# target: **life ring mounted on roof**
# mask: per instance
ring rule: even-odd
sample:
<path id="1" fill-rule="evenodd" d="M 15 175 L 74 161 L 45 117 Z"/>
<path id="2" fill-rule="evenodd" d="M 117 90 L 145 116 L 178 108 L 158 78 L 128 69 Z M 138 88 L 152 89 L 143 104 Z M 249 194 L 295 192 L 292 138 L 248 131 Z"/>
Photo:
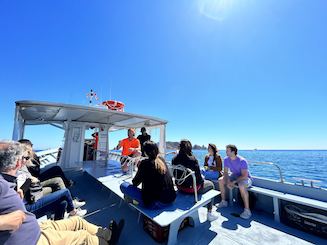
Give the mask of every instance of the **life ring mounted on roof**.
<path id="1" fill-rule="evenodd" d="M 107 106 L 108 109 L 111 110 L 117 111 L 124 112 L 124 105 L 125 107 L 124 103 L 118 101 L 112 100 L 107 100 L 109 101 L 104 101 L 103 100 L 102 105 Z"/>

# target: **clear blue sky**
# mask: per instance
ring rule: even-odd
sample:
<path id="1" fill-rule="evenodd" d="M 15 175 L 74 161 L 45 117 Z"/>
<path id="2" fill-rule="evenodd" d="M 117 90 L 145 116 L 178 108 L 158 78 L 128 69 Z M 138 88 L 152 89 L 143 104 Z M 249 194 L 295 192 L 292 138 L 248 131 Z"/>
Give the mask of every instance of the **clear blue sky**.
<path id="1" fill-rule="evenodd" d="M 327 149 L 327 14 L 327 1 L 279 0 L 216 0 L 108 1 L 24 1 L 2 0 L 0 4 L 0 80 L 1 86 L 0 109 L 0 139 L 12 138 L 14 101 L 25 99 L 81 104 L 86 104 L 85 94 L 93 87 L 102 99 L 110 98 L 125 101 L 126 111 L 156 116 L 168 120 L 167 140 L 177 141 L 187 137 L 194 143 L 200 144 L 215 143 L 221 148 L 228 143 L 233 143 L 244 149 Z M 31 138 L 37 147 L 57 146 L 61 141 L 57 130 L 33 128 L 27 129 L 27 137 Z"/>

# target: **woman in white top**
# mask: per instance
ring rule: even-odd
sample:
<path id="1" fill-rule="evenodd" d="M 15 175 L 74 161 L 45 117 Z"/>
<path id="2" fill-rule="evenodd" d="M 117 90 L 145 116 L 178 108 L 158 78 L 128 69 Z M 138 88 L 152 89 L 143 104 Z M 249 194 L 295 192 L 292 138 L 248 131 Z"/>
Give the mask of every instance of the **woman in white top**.
<path id="1" fill-rule="evenodd" d="M 221 177 L 222 165 L 222 158 L 219 154 L 219 152 L 215 144 L 210 143 L 209 145 L 208 143 L 208 153 L 205 157 L 204 166 L 205 169 L 202 172 L 202 173 L 207 180 L 218 180 L 219 177 Z"/>

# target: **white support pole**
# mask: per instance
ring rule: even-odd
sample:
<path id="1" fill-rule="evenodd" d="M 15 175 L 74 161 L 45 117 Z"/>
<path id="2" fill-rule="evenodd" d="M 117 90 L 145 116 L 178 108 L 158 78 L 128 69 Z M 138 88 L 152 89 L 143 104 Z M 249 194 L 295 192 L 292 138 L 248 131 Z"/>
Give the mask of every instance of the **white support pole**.
<path id="1" fill-rule="evenodd" d="M 165 157 L 166 151 L 166 125 L 164 124 L 165 125 L 160 125 L 160 133 L 159 148 L 159 152 L 163 155 L 161 156 Z"/>
<path id="2" fill-rule="evenodd" d="M 20 114 L 20 110 L 19 112 L 20 107 L 18 106 L 16 106 L 15 113 L 14 123 L 14 127 L 13 131 L 12 140 L 17 141 L 23 138 L 24 136 L 25 124 L 23 119 Z"/>
<path id="3" fill-rule="evenodd" d="M 98 149 L 97 153 L 96 160 L 106 160 L 106 162 L 108 158 L 109 140 L 109 127 L 107 126 L 100 126 L 98 134 L 98 144 L 97 149 Z"/>
<path id="4" fill-rule="evenodd" d="M 279 223 L 280 223 L 280 218 L 279 203 L 279 199 L 277 197 L 273 197 L 273 201 L 274 213 L 274 220 Z"/>
<path id="5" fill-rule="evenodd" d="M 83 155 L 84 147 L 85 129 L 85 125 L 84 123 L 72 122 L 66 122 L 65 125 L 65 141 L 62 154 L 61 163 L 62 167 L 65 169 L 79 168 L 82 167 Z"/>
<path id="6" fill-rule="evenodd" d="M 59 160 L 59 164 L 61 165 L 65 165 L 64 164 L 66 158 L 66 154 L 68 154 L 68 150 L 70 149 L 67 149 L 68 145 L 66 142 L 67 142 L 68 134 L 69 122 L 67 121 L 63 123 L 64 133 L 64 141 L 62 147 L 61 155 Z"/>

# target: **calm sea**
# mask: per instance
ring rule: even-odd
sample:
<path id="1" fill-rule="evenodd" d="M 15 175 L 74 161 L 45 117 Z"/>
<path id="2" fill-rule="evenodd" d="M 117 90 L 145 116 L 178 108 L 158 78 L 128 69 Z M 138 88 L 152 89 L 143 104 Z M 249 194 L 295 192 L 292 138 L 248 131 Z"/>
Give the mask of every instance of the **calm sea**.
<path id="1" fill-rule="evenodd" d="M 259 150 L 255 151 L 249 150 L 243 151 L 239 151 L 239 155 L 245 157 L 250 162 L 272 162 L 280 166 L 284 177 L 287 182 L 293 182 L 291 183 L 300 182 L 295 178 L 300 178 L 311 179 L 321 181 L 314 184 L 327 189 L 327 150 Z M 274 166 L 260 165 L 250 163 L 249 168 L 252 175 L 276 180 L 279 180 L 279 172 Z M 194 153 L 202 166 L 203 164 L 205 155 L 208 153 L 204 150 L 193 150 Z M 225 152 L 221 151 L 220 153 L 222 157 L 226 156 Z M 168 155 L 166 159 L 171 161 L 172 155 Z"/>

